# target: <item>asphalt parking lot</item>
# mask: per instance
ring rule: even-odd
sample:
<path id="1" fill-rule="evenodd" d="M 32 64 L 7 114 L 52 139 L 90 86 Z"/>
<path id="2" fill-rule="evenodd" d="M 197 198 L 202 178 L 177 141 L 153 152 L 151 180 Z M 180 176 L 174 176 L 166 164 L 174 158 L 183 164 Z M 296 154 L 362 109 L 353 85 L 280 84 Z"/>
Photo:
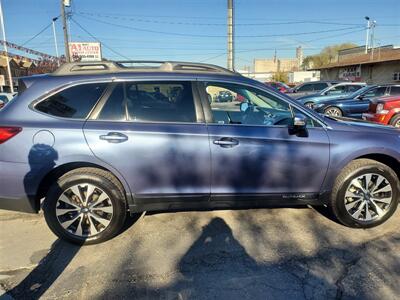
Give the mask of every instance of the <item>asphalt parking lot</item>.
<path id="1" fill-rule="evenodd" d="M 134 224 L 127 224 L 126 230 L 114 239 L 99 245 L 79 247 L 58 240 L 48 229 L 41 215 L 29 215 L 0 211 L 0 293 L 4 299 L 42 298 L 46 299 L 63 298 L 81 299 L 116 298 L 145 299 L 375 299 L 397 299 L 400 294 L 400 235 L 399 231 L 400 211 L 385 224 L 377 228 L 366 230 L 349 229 L 330 220 L 323 211 L 305 208 L 277 208 L 271 209 L 165 213 L 146 215 Z"/>

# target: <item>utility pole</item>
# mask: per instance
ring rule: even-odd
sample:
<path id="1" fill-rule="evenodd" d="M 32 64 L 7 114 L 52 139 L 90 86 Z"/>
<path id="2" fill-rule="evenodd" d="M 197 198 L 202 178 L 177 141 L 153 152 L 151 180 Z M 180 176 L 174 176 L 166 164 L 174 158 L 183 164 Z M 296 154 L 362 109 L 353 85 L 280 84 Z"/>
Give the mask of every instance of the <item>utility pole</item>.
<path id="1" fill-rule="evenodd" d="M 2 6 L 2 4 L 1 0 L 0 1 L 0 17 L 1 27 L 4 43 L 4 51 L 6 55 L 7 66 L 7 70 L 8 78 L 10 86 L 10 92 L 14 94 L 14 90 L 12 76 L 10 66 L 8 53 L 6 36 L 4 22 Z"/>
<path id="2" fill-rule="evenodd" d="M 227 19 L 228 27 L 228 50 L 227 65 L 228 69 L 233 71 L 234 69 L 234 13 L 233 0 L 228 0 L 228 15 Z"/>
<path id="3" fill-rule="evenodd" d="M 370 37 L 371 43 L 370 41 L 371 45 L 371 59 L 373 59 L 374 55 L 375 39 L 375 35 L 374 37 L 375 31 L 376 22 L 375 20 L 371 22 L 371 39 Z"/>
<path id="4" fill-rule="evenodd" d="M 69 45 L 68 33 L 66 17 L 65 10 L 65 0 L 61 0 L 61 15 L 63 28 L 64 36 L 64 42 L 65 52 L 66 62 L 70 62 Z"/>
<path id="5" fill-rule="evenodd" d="M 52 19 L 52 25 L 54 40 L 56 55 L 58 59 L 57 62 L 58 67 L 60 65 L 59 56 L 57 41 L 57 39 L 55 27 L 55 21 L 59 18 L 57 17 L 56 17 Z"/>
<path id="6" fill-rule="evenodd" d="M 366 55 L 368 53 L 369 43 L 370 28 L 371 26 L 370 19 L 367 15 L 365 18 L 367 20 L 366 35 L 365 52 Z"/>

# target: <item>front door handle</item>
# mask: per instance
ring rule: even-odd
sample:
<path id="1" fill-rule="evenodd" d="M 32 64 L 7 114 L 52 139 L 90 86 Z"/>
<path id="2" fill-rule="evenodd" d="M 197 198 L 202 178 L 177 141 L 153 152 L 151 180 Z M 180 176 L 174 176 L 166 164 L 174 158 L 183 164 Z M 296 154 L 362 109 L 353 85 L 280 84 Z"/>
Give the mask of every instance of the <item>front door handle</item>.
<path id="1" fill-rule="evenodd" d="M 101 135 L 100 138 L 101 140 L 105 140 L 109 142 L 110 143 L 120 143 L 124 142 L 128 140 L 128 136 L 124 134 L 117 132 L 110 132 L 106 135 Z"/>
<path id="2" fill-rule="evenodd" d="M 239 141 L 235 139 L 227 137 L 224 137 L 217 140 L 215 140 L 212 142 L 216 145 L 218 145 L 224 148 L 228 148 L 233 147 L 239 145 Z"/>

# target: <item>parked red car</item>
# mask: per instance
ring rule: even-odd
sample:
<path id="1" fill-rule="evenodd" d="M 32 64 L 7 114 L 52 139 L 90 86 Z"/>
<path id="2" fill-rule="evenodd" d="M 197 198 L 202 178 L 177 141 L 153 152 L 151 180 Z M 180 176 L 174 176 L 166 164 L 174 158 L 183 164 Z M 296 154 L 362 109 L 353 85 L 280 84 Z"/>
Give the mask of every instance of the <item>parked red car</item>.
<path id="1" fill-rule="evenodd" d="M 400 128 L 400 97 L 398 94 L 397 96 L 393 96 L 380 98 L 371 102 L 370 104 L 368 113 L 363 114 L 363 119 L 373 122 L 375 122 L 387 125 L 391 125 L 395 127 Z"/>
<path id="2" fill-rule="evenodd" d="M 290 89 L 291 88 L 284 83 L 280 82 L 265 82 L 265 84 L 278 90 L 283 93 L 287 93 Z"/>

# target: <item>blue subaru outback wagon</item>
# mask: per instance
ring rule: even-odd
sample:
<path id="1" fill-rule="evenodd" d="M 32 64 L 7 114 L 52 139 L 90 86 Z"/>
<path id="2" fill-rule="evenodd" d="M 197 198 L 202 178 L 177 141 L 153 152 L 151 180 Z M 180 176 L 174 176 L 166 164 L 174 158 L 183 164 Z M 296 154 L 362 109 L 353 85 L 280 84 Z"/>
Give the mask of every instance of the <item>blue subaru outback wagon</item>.
<path id="1" fill-rule="evenodd" d="M 46 221 L 53 232 L 61 238 L 80 244 L 98 243 L 114 236 L 121 230 L 127 215 L 146 211 L 192 209 L 207 209 L 277 205 L 328 205 L 337 219 L 345 225 L 353 227 L 373 227 L 386 221 L 395 212 L 400 196 L 400 131 L 393 128 L 321 116 L 268 86 L 217 66 L 190 63 L 174 62 L 99 62 L 65 64 L 52 74 L 20 78 L 19 94 L 0 111 L 0 208 L 37 212 L 43 208 Z M 232 101 L 222 102 L 215 100 L 222 91 L 232 94 Z"/>

